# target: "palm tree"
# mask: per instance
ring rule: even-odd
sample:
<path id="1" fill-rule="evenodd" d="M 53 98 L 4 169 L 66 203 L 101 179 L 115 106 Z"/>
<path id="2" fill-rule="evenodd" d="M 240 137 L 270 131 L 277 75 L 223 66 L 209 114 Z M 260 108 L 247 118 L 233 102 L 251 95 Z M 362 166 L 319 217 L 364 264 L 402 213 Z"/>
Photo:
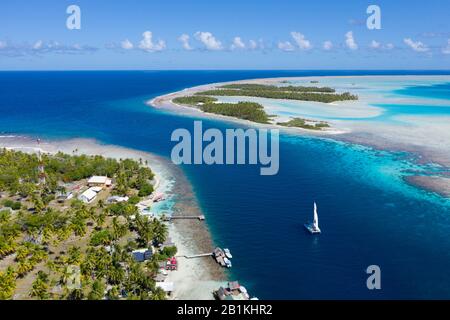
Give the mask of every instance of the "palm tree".
<path id="1" fill-rule="evenodd" d="M 68 251 L 68 258 L 67 263 L 69 264 L 78 265 L 80 264 L 82 260 L 82 255 L 81 250 L 79 247 L 73 246 L 75 247 L 71 247 Z"/>
<path id="2" fill-rule="evenodd" d="M 153 291 L 151 297 L 152 300 L 165 300 L 166 298 L 166 294 L 163 289 L 159 288 L 161 287 L 156 287 Z"/>
<path id="3" fill-rule="evenodd" d="M 71 226 L 67 225 L 57 231 L 57 237 L 59 241 L 63 241 L 67 240 L 70 236 L 72 231 Z"/>
<path id="4" fill-rule="evenodd" d="M 166 241 L 168 234 L 168 229 L 167 225 L 162 222 L 158 219 L 154 219 L 152 223 L 152 230 L 154 235 L 154 239 L 158 245 L 159 244 L 163 243 Z"/>
<path id="5" fill-rule="evenodd" d="M 153 277 L 158 273 L 159 269 L 159 263 L 155 256 L 152 256 L 152 258 L 146 262 L 146 267 L 151 276 Z"/>
<path id="6" fill-rule="evenodd" d="M 68 281 L 72 275 L 73 274 L 69 271 L 69 267 L 64 267 L 66 268 L 63 268 L 59 282 L 64 285 L 67 284 Z"/>
<path id="7" fill-rule="evenodd" d="M 0 259 L 14 252 L 17 246 L 15 242 L 11 239 L 0 238 Z"/>
<path id="8" fill-rule="evenodd" d="M 118 300 L 119 298 L 119 288 L 118 290 L 117 286 L 113 286 L 107 293 L 107 298 L 110 300 Z"/>
<path id="9" fill-rule="evenodd" d="M 99 300 L 103 299 L 104 295 L 105 287 L 103 283 L 99 280 L 95 280 L 92 284 L 90 293 L 88 295 L 88 300 Z"/>
<path id="10" fill-rule="evenodd" d="M 85 219 L 79 216 L 74 216 L 76 217 L 72 218 L 71 225 L 72 230 L 74 231 L 75 235 L 80 236 L 84 236 L 86 233 L 86 228 L 87 230 Z"/>
<path id="11" fill-rule="evenodd" d="M 75 212 L 75 215 L 81 218 L 86 219 L 92 216 L 91 215 L 90 209 L 88 209 L 83 203 L 80 208 Z"/>
<path id="12" fill-rule="evenodd" d="M 49 299 L 50 296 L 48 290 L 49 290 L 48 279 L 48 275 L 42 271 L 39 271 L 30 291 L 30 296 L 38 299 L 43 300 Z"/>
<path id="13" fill-rule="evenodd" d="M 97 208 L 101 210 L 105 207 L 105 203 L 104 200 L 100 199 L 99 199 L 97 203 Z"/>
<path id="14" fill-rule="evenodd" d="M 123 215 L 126 217 L 128 217 L 132 215 L 136 215 L 138 212 L 137 207 L 134 205 L 129 204 L 124 207 Z"/>
<path id="15" fill-rule="evenodd" d="M 72 289 L 68 294 L 68 299 L 71 300 L 82 300 L 84 298 L 84 294 L 82 289 Z"/>
<path id="16" fill-rule="evenodd" d="M 95 219 L 96 213 L 96 211 L 94 207 L 90 207 L 87 211 L 89 219 L 93 219 L 91 220 Z"/>
<path id="17" fill-rule="evenodd" d="M 143 217 L 137 214 L 136 219 L 136 228 L 140 238 L 146 247 L 147 246 L 153 238 L 153 228 L 151 227 L 151 223 L 149 222 L 147 217 Z"/>
<path id="18" fill-rule="evenodd" d="M 123 281 L 125 277 L 125 273 L 121 266 L 120 265 L 116 265 L 109 268 L 108 273 L 108 281 L 112 284 L 119 284 Z"/>
<path id="19" fill-rule="evenodd" d="M 41 213 L 44 210 L 45 206 L 44 202 L 42 200 L 41 196 L 36 194 L 33 194 L 31 201 L 33 204 L 34 208 L 37 213 Z"/>
<path id="20" fill-rule="evenodd" d="M 106 213 L 105 215 L 104 211 L 100 211 L 97 215 L 94 216 L 94 220 L 99 228 L 101 228 L 105 222 L 106 220 Z"/>
<path id="21" fill-rule="evenodd" d="M 50 241 L 53 235 L 53 229 L 51 225 L 48 225 L 44 227 L 42 233 L 42 243 L 44 244 L 48 244 Z"/>
<path id="22" fill-rule="evenodd" d="M 16 286 L 16 274 L 13 269 L 10 265 L 4 273 L 0 272 L 0 300 L 6 300 L 11 299 L 14 293 Z"/>
<path id="23" fill-rule="evenodd" d="M 114 217 L 113 220 L 113 226 L 112 224 L 113 230 L 113 236 L 114 240 L 118 240 L 119 239 L 125 235 L 127 231 L 127 226 L 123 224 L 120 224 L 118 220 L 118 217 Z"/>

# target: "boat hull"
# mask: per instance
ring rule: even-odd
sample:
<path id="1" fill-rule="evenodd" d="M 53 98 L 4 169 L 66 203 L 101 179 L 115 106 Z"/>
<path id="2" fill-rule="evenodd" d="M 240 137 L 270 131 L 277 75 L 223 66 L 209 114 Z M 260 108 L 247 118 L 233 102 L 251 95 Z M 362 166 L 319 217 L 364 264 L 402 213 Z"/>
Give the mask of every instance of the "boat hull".
<path id="1" fill-rule="evenodd" d="M 305 224 L 304 227 L 312 234 L 320 234 L 321 232 L 322 231 L 318 228 L 314 227 L 315 226 L 311 223 L 307 223 L 309 224 Z"/>

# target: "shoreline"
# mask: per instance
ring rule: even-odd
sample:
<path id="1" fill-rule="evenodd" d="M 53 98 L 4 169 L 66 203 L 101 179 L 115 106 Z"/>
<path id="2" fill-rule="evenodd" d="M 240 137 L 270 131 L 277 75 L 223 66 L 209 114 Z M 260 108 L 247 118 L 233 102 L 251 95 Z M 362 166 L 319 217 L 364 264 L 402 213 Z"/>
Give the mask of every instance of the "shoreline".
<path id="1" fill-rule="evenodd" d="M 52 154 L 59 152 L 70 154 L 101 155 L 108 158 L 130 158 L 136 160 L 148 161 L 148 165 L 155 174 L 155 191 L 166 193 L 173 203 L 172 211 L 177 215 L 198 215 L 203 214 L 188 179 L 180 169 L 162 157 L 146 152 L 135 150 L 113 145 L 102 144 L 94 140 L 86 139 L 69 139 L 67 140 L 49 140 L 41 141 L 40 148 L 43 152 Z M 174 282 L 174 290 L 168 299 L 202 300 L 213 299 L 212 290 L 216 289 L 228 280 L 225 272 L 210 256 L 205 258 L 191 259 L 180 258 L 178 271 L 170 271 L 166 281 Z M 177 256 L 197 254 L 201 252 L 209 252 L 213 250 L 214 246 L 208 226 L 204 222 L 189 220 L 176 220 L 169 223 L 169 236 L 178 248 Z M 36 152 L 39 148 L 35 139 L 28 136 L 0 136 L 0 148 L 12 149 L 25 152 Z"/>
<path id="2" fill-rule="evenodd" d="M 392 78 L 410 80 L 412 75 L 395 75 L 391 76 L 381 75 L 367 75 L 365 76 L 319 76 L 297 77 L 284 77 L 252 79 L 205 84 L 185 89 L 156 97 L 146 102 L 149 107 L 166 110 L 183 115 L 211 119 L 250 126 L 257 128 L 273 128 L 290 135 L 315 137 L 364 146 L 388 152 L 405 152 L 410 153 L 418 164 L 432 163 L 441 166 L 444 171 L 450 167 L 450 158 L 448 152 L 435 147 L 431 147 L 425 144 L 415 143 L 408 143 L 408 139 L 388 139 L 372 128 L 365 128 L 358 124 L 349 124 L 343 125 L 341 120 L 332 120 L 332 129 L 317 131 L 300 128 L 288 128 L 274 124 L 262 124 L 232 117 L 215 114 L 206 113 L 196 108 L 177 104 L 171 101 L 177 97 L 194 94 L 199 91 L 209 90 L 224 85 L 234 83 L 244 83 L 273 84 L 282 81 L 307 81 L 329 79 L 344 79 L 361 78 L 369 79 L 374 78 L 378 80 Z M 450 199 L 448 191 L 439 192 L 445 184 L 446 178 L 438 176 L 431 177 L 425 176 L 414 175 L 406 177 L 405 181 L 414 186 Z M 448 76 L 430 75 L 423 75 L 419 79 L 448 79 Z M 360 104 L 366 107 L 377 108 L 370 105 L 370 101 L 366 97 L 353 103 Z M 341 104 L 329 104 L 338 106 Z"/>

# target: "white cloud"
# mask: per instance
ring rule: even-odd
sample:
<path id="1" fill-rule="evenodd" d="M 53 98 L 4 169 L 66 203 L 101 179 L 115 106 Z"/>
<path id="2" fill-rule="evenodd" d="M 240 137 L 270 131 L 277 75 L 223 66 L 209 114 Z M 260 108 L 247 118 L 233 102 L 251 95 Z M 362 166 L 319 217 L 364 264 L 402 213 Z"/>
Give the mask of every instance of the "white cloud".
<path id="1" fill-rule="evenodd" d="M 374 49 L 378 49 L 381 48 L 381 43 L 374 40 L 372 40 L 370 44 L 370 48 Z"/>
<path id="2" fill-rule="evenodd" d="M 375 50 L 390 50 L 394 49 L 395 46 L 391 43 L 383 44 L 382 43 L 375 40 L 372 40 L 370 44 L 369 43 L 369 48 Z"/>
<path id="3" fill-rule="evenodd" d="M 165 49 L 166 47 L 165 41 L 161 40 L 155 43 L 153 41 L 153 35 L 151 31 L 146 31 L 142 34 L 143 38 L 140 42 L 139 47 L 139 48 L 145 51 L 150 52 L 161 51 Z"/>
<path id="4" fill-rule="evenodd" d="M 351 50 L 357 50 L 358 48 L 358 46 L 354 38 L 353 33 L 354 32 L 350 31 L 345 34 L 346 39 L 345 42 L 347 47 Z"/>
<path id="5" fill-rule="evenodd" d="M 120 43 L 122 49 L 129 50 L 133 49 L 134 47 L 133 43 L 127 39 L 125 39 L 125 40 L 121 42 L 121 45 Z"/>
<path id="6" fill-rule="evenodd" d="M 291 32 L 291 35 L 298 47 L 302 50 L 308 50 L 312 48 L 312 46 L 309 40 L 306 39 L 304 35 L 298 32 Z"/>
<path id="7" fill-rule="evenodd" d="M 240 37 L 235 37 L 233 40 L 233 42 L 230 48 L 232 49 L 230 50 L 241 49 L 245 49 L 246 47 L 246 46 Z"/>
<path id="8" fill-rule="evenodd" d="M 413 50 L 417 52 L 428 52 L 429 50 L 429 49 L 426 45 L 419 41 L 416 42 L 414 41 L 410 38 L 405 38 L 403 42 Z"/>
<path id="9" fill-rule="evenodd" d="M 41 40 L 37 40 L 39 41 L 36 41 L 32 48 L 35 50 L 38 50 L 42 48 L 43 46 L 43 41 Z"/>
<path id="10" fill-rule="evenodd" d="M 249 48 L 252 50 L 254 50 L 258 48 L 258 43 L 254 40 L 250 40 L 249 43 Z"/>
<path id="11" fill-rule="evenodd" d="M 448 55 L 446 54 L 450 54 L 450 39 L 448 39 L 448 41 L 447 46 L 442 49 L 442 53 Z"/>
<path id="12" fill-rule="evenodd" d="M 295 47 L 288 41 L 284 41 L 286 42 L 280 42 L 278 43 L 278 47 L 280 50 L 287 51 L 294 51 L 295 49 Z"/>
<path id="13" fill-rule="evenodd" d="M 98 50 L 98 48 L 86 45 L 82 45 L 78 44 L 68 45 L 64 44 L 54 41 L 45 42 L 40 39 L 32 44 L 26 43 L 21 44 L 9 43 L 0 40 L 0 55 L 12 57 L 16 57 L 30 55 L 40 55 L 49 53 L 58 54 L 77 54 L 90 53 L 94 52 Z"/>
<path id="14" fill-rule="evenodd" d="M 182 34 L 178 39 L 182 44 L 183 48 L 186 50 L 193 50 L 193 49 L 189 42 L 190 38 L 191 37 L 187 34 Z"/>
<path id="15" fill-rule="evenodd" d="M 198 41 L 202 42 L 207 50 L 222 50 L 223 48 L 222 43 L 215 38 L 212 33 L 208 32 L 200 32 L 200 31 L 195 33 L 195 37 Z"/>
<path id="16" fill-rule="evenodd" d="M 323 44 L 323 49 L 327 51 L 330 51 L 333 47 L 333 43 L 330 41 L 325 41 Z"/>

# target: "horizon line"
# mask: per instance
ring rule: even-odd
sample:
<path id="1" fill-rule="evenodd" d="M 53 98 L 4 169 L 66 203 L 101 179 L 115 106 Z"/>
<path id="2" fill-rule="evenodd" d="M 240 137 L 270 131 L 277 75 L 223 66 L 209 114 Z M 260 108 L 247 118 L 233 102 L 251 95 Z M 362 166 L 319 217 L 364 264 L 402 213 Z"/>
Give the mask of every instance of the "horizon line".
<path id="1" fill-rule="evenodd" d="M 406 72 L 449 72 L 450 74 L 450 69 L 362 69 L 356 68 L 354 69 L 0 69 L 0 72 L 90 72 L 94 71 L 113 72 L 141 71 L 142 72 L 169 72 L 192 71 L 231 71 L 229 72 L 238 71 L 259 71 L 263 72 L 265 71 L 308 72 L 313 72 L 332 71 L 341 72 L 348 71 L 352 72 L 356 71 L 373 72 L 397 72 L 401 71 Z"/>

